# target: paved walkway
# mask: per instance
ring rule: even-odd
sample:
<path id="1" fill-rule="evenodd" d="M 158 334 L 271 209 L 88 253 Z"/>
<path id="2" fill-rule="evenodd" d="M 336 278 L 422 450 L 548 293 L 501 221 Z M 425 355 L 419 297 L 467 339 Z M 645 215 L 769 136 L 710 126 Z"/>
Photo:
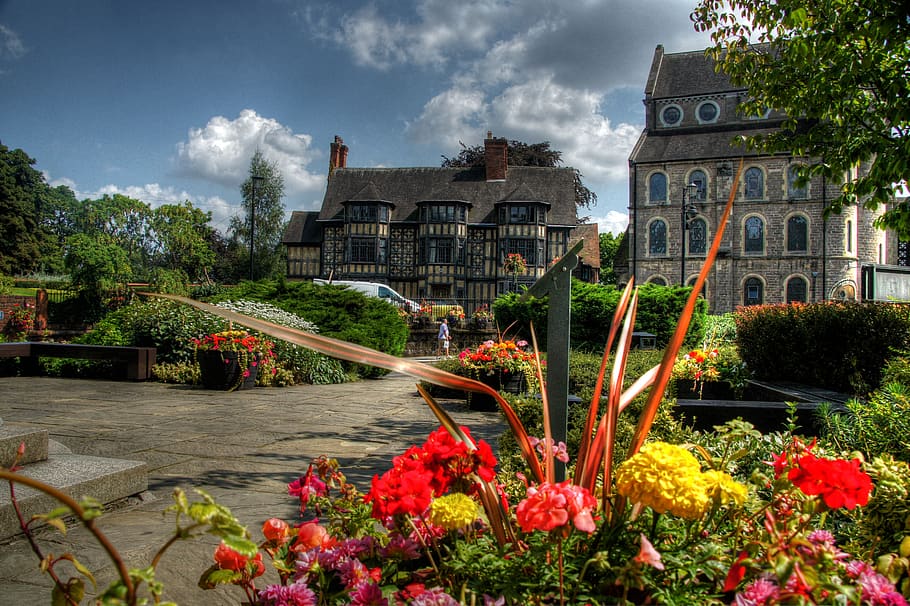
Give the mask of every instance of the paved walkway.
<path id="1" fill-rule="evenodd" d="M 46 378 L 0 378 L 0 417 L 6 422 L 47 428 L 50 438 L 75 453 L 145 461 L 149 469 L 149 490 L 124 507 L 105 514 L 97 524 L 123 554 L 129 567 L 146 566 L 173 530 L 173 519 L 160 513 L 170 504 L 173 487 L 203 488 L 244 522 L 258 541 L 262 522 L 272 516 L 295 520 L 296 505 L 286 492 L 286 484 L 304 471 L 312 458 L 323 454 L 337 458 L 348 478 L 365 491 L 373 474 L 385 472 L 392 458 L 413 443 L 420 443 L 439 425 L 415 389 L 415 379 L 394 373 L 381 379 L 339 385 L 266 388 L 228 393 L 175 385 Z M 211 562 L 214 538 L 206 537 L 171 547 L 158 569 L 158 578 L 165 583 L 165 598 L 182 605 L 239 604 L 243 594 L 235 586 L 204 592 L 195 586 L 200 575 Z M 50 579 L 38 571 L 36 558 L 23 538 L 0 545 L 0 604 L 27 606 L 50 603 Z M 38 534 L 45 554 L 73 553 L 96 574 L 101 589 L 115 577 L 107 558 L 84 529 L 74 528 L 64 537 L 48 528 Z M 497 413 L 470 411 L 460 399 L 443 403 L 459 424 L 470 426 L 473 436 L 486 439 L 496 449 L 496 439 L 505 427 Z M 62 577 L 71 576 L 65 562 L 58 567 Z"/>

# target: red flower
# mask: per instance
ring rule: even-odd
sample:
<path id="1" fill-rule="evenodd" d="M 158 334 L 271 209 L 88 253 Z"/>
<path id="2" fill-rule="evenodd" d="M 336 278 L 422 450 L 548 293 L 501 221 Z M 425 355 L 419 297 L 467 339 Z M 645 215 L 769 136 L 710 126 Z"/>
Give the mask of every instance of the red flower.
<path id="1" fill-rule="evenodd" d="M 843 507 L 852 510 L 858 505 L 865 506 L 868 502 L 872 487 L 871 478 L 860 469 L 860 462 L 857 458 L 850 461 L 839 459 L 833 460 L 819 459 L 810 453 L 799 458 L 797 465 L 788 472 L 788 479 L 806 495 L 819 495 L 827 506 L 832 509 Z"/>
<path id="2" fill-rule="evenodd" d="M 748 556 L 747 552 L 740 552 L 736 560 L 728 572 L 723 588 L 724 592 L 734 591 L 744 578 L 747 571 L 746 566 L 742 563 Z"/>
<path id="3" fill-rule="evenodd" d="M 278 518 L 270 518 L 263 524 L 262 531 L 263 535 L 267 541 L 281 545 L 286 541 L 290 533 L 289 525 L 284 521 Z"/>
<path id="4" fill-rule="evenodd" d="M 248 572 L 251 579 L 262 575 L 265 571 L 261 553 L 257 552 L 255 556 L 251 559 L 243 555 L 221 542 L 214 553 L 214 560 L 216 564 L 220 569 L 238 572 Z"/>
<path id="5" fill-rule="evenodd" d="M 546 532 L 567 525 L 570 519 L 577 529 L 590 533 L 595 530 L 592 511 L 596 504 L 594 497 L 584 488 L 571 484 L 568 480 L 558 484 L 544 483 L 536 487 L 528 487 L 527 498 L 520 502 L 516 510 L 516 517 L 524 532 L 539 530 Z"/>
<path id="6" fill-rule="evenodd" d="M 318 547 L 328 547 L 334 544 L 334 541 L 325 528 L 314 521 L 310 521 L 300 525 L 298 528 L 297 538 L 290 550 L 299 552 Z"/>

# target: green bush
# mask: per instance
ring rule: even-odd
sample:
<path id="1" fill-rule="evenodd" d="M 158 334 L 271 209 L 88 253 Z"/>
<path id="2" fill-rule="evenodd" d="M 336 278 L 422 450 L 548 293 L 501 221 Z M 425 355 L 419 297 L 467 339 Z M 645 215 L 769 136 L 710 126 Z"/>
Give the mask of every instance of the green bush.
<path id="1" fill-rule="evenodd" d="M 376 298 L 367 297 L 361 293 L 333 285 L 315 285 L 309 282 L 289 283 L 282 281 L 261 281 L 257 282 L 244 282 L 215 299 L 240 298 L 266 302 L 309 321 L 319 327 L 320 334 L 371 348 L 395 356 L 400 356 L 404 351 L 408 336 L 408 327 L 395 306 Z M 363 377 L 374 378 L 387 374 L 387 370 L 360 365 L 345 365 Z"/>
<path id="2" fill-rule="evenodd" d="M 852 400 L 846 404 L 846 411 L 840 412 L 825 408 L 820 411 L 819 419 L 825 440 L 842 452 L 861 451 L 867 460 L 890 453 L 897 459 L 910 463 L 910 387 L 897 383 L 891 383 L 872 393 L 868 401 Z"/>
<path id="3" fill-rule="evenodd" d="M 828 302 L 808 305 L 772 305 L 741 308 L 736 314 L 737 345 L 743 360 L 756 378 L 781 381 L 793 381 L 863 395 L 881 385 L 882 369 L 895 350 L 906 350 L 910 344 L 910 306 L 887 303 L 849 303 Z"/>
<path id="4" fill-rule="evenodd" d="M 571 345 L 574 350 L 599 352 L 603 351 L 612 321 L 621 293 L 615 286 L 590 284 L 573 279 L 572 286 L 570 329 Z M 659 344 L 666 344 L 675 330 L 681 312 L 692 288 L 666 287 L 647 284 L 639 287 L 639 301 L 635 329 L 655 334 Z M 528 325 L 533 321 L 541 349 L 546 350 L 548 298 L 541 299 L 531 298 L 526 302 L 519 302 L 519 294 L 509 293 L 498 297 L 493 305 L 493 312 L 501 329 L 514 323 L 515 331 L 529 339 Z M 685 342 L 692 344 L 700 343 L 704 337 L 708 302 L 699 298 Z"/>

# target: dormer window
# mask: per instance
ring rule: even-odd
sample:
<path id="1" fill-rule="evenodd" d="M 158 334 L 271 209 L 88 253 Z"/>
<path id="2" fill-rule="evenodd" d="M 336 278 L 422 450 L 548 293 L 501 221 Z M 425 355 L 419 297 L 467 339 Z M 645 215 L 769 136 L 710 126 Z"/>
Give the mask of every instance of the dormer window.
<path id="1" fill-rule="evenodd" d="M 500 207 L 499 216 L 499 222 L 502 224 L 541 224 L 546 222 L 546 209 L 537 204 L 509 204 L 504 206 Z"/>
<path id="2" fill-rule="evenodd" d="M 451 223 L 458 222 L 463 223 L 467 221 L 467 209 L 465 205 L 461 204 L 425 204 L 420 206 L 420 213 L 421 221 L 425 223 Z"/>
<path id="3" fill-rule="evenodd" d="M 363 203 L 358 201 L 357 203 L 349 203 L 347 206 L 347 221 L 354 223 L 375 223 L 379 222 L 386 223 L 389 221 L 389 212 L 388 205 L 370 202 Z"/>

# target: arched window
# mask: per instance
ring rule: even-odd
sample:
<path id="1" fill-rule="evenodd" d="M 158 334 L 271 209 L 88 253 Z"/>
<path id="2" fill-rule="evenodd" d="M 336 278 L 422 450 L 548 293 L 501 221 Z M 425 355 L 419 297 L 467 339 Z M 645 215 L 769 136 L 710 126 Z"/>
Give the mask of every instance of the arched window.
<path id="1" fill-rule="evenodd" d="M 648 283 L 660 286 L 667 286 L 667 281 L 662 277 L 658 276 L 654 276 L 648 279 Z"/>
<path id="2" fill-rule="evenodd" d="M 787 252 L 808 252 L 808 223 L 806 218 L 801 215 L 796 215 L 790 217 L 787 221 L 787 227 L 786 240 Z"/>
<path id="3" fill-rule="evenodd" d="M 667 230 L 666 223 L 659 219 L 652 222 L 649 227 L 649 254 L 653 256 L 664 255 L 667 253 Z"/>
<path id="4" fill-rule="evenodd" d="M 764 252 L 764 224 L 761 218 L 753 216 L 746 219 L 744 226 L 744 252 L 747 253 L 759 254 Z"/>
<path id="5" fill-rule="evenodd" d="M 656 172 L 649 176 L 649 202 L 665 202 L 667 199 L 667 178 L 664 173 Z"/>
<path id="6" fill-rule="evenodd" d="M 808 284 L 806 280 L 799 276 L 794 276 L 787 281 L 786 290 L 786 303 L 804 303 L 808 302 Z"/>
<path id="7" fill-rule="evenodd" d="M 808 199 L 808 187 L 806 183 L 800 186 L 797 185 L 798 173 L 800 165 L 793 164 L 788 167 L 788 195 L 790 200 L 803 199 Z"/>
<path id="8" fill-rule="evenodd" d="M 700 218 L 696 218 L 689 223 L 688 244 L 688 254 L 701 255 L 706 253 L 707 245 L 707 225 L 705 220 Z"/>
<path id="9" fill-rule="evenodd" d="M 746 280 L 744 284 L 744 305 L 759 305 L 763 303 L 763 285 L 760 279 L 755 277 L 751 277 Z"/>
<path id="10" fill-rule="evenodd" d="M 764 176 L 762 170 L 757 167 L 751 167 L 745 171 L 744 176 L 745 188 L 744 193 L 746 199 L 755 200 L 759 200 L 764 198 Z"/>
<path id="11" fill-rule="evenodd" d="M 690 173 L 687 184 L 691 184 L 694 183 L 697 187 L 693 200 L 701 201 L 705 201 L 707 192 L 708 183 L 707 176 L 703 170 L 695 170 Z"/>

